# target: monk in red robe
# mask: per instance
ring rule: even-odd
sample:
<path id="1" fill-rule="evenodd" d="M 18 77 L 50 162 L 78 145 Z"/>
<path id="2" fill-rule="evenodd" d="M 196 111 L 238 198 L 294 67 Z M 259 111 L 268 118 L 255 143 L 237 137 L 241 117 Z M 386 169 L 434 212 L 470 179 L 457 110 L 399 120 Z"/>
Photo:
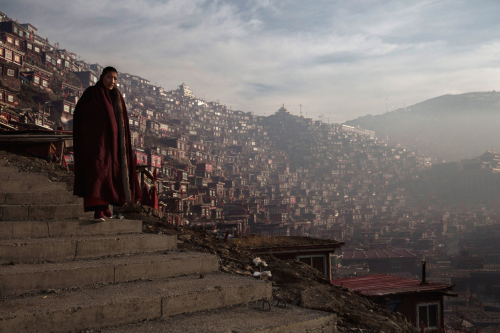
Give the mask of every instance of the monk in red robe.
<path id="1" fill-rule="evenodd" d="M 104 221 L 105 217 L 112 218 L 108 205 L 122 206 L 126 203 L 134 203 L 140 195 L 140 190 L 137 186 L 135 165 L 132 150 L 128 117 L 124 101 L 120 92 L 117 88 L 117 71 L 112 67 L 106 67 L 95 86 L 87 88 L 78 102 L 75 109 L 73 123 L 75 179 L 74 186 L 74 194 L 84 198 L 84 211 L 95 211 L 94 217 L 95 221 Z"/>

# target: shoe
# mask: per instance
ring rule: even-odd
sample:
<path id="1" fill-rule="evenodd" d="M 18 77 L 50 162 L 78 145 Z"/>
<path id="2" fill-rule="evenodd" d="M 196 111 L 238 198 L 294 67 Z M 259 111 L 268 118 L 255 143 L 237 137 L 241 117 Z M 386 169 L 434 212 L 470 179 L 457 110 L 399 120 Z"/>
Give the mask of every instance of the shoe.
<path id="1" fill-rule="evenodd" d="M 101 209 L 100 211 L 96 211 L 94 215 L 94 221 L 97 222 L 103 222 L 105 221 L 104 214 L 104 213 Z"/>
<path id="2" fill-rule="evenodd" d="M 110 208 L 106 208 L 103 212 L 104 216 L 108 218 L 113 218 L 113 216 L 109 209 Z"/>

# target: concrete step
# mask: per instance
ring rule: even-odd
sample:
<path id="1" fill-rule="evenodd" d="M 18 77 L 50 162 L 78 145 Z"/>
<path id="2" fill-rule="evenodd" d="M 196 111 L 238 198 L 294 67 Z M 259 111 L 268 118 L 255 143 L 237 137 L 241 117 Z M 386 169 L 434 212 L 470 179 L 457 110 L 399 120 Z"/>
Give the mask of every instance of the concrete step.
<path id="1" fill-rule="evenodd" d="M 17 263 L 24 263 L 50 261 L 52 262 L 86 258 L 95 258 L 112 255 L 116 255 L 149 253 L 176 249 L 177 241 L 176 236 L 144 234 L 127 234 L 129 235 L 111 236 L 99 236 L 64 238 L 52 238 L 30 239 L 6 240 L 0 241 L 0 264 L 4 264 L 12 262 Z"/>
<path id="2" fill-rule="evenodd" d="M 0 181 L 41 181 L 48 182 L 48 173 L 22 173 L 15 171 L 17 170 L 7 171 L 9 170 L 2 171 L 2 167 L 0 167 Z"/>
<path id="3" fill-rule="evenodd" d="M 66 190 L 66 182 L 50 182 L 49 180 L 41 181 L 34 181 L 30 180 L 24 181 L 20 180 L 16 181 L 7 181 L 0 181 L 0 192 L 11 193 L 22 193 L 45 192 L 57 190 Z"/>
<path id="4" fill-rule="evenodd" d="M 112 219 L 108 219 L 104 222 L 94 222 L 93 220 L 71 219 L 59 221 L 0 221 L 0 240 L 6 240 L 32 238 L 63 237 L 88 236 L 99 235 L 112 235 L 132 233 L 142 233 L 142 220 Z"/>
<path id="5" fill-rule="evenodd" d="M 53 190 L 55 191 L 43 192 L 21 193 L 10 193 L 0 192 L 0 204 L 9 205 L 27 205 L 62 204 L 83 204 L 83 199 L 73 195 L 72 193 L 65 190 Z"/>
<path id="6" fill-rule="evenodd" d="M 3 173 L 7 173 L 18 172 L 18 168 L 13 166 L 5 166 L 3 160 L 0 160 L 0 172 Z"/>
<path id="7" fill-rule="evenodd" d="M 147 282 L 135 282 L 111 285 L 101 288 L 91 287 L 71 292 L 67 291 L 56 294 L 38 294 L 21 298 L 3 299 L 0 305 L 0 332 L 64 332 L 87 329 L 94 329 L 110 326 L 114 326 L 184 313 L 208 310 L 256 301 L 264 297 L 271 297 L 272 291 L 272 286 L 270 282 L 218 272 L 207 274 L 202 278 L 197 275 Z"/>
<path id="8" fill-rule="evenodd" d="M 289 305 L 283 307 L 281 302 L 279 307 L 274 300 L 270 311 L 262 311 L 262 302 L 257 302 L 190 314 L 184 314 L 168 317 L 163 317 L 156 320 L 124 325 L 100 330 L 101 333 L 175 333 L 193 332 L 214 333 L 236 332 L 243 333 L 301 333 L 305 332 L 316 333 L 336 332 L 337 314 L 307 309 Z M 265 310 L 269 309 L 266 303 Z"/>
<path id="9" fill-rule="evenodd" d="M 196 252 L 169 252 L 168 254 L 159 253 L 109 258 L 98 260 L 84 260 L 56 263 L 34 264 L 6 265 L 0 269 L 0 296 L 17 295 L 51 289 L 59 289 L 82 286 L 100 283 L 107 284 L 134 281 L 140 279 L 156 279 L 194 274 L 217 272 L 219 265 L 219 258 L 215 255 Z"/>
<path id="10" fill-rule="evenodd" d="M 49 220 L 62 219 L 77 218 L 81 217 L 90 219 L 93 218 L 93 212 L 84 212 L 84 208 L 83 205 L 77 204 L 69 204 L 67 205 L 0 205 L 0 221 L 38 220 Z"/>

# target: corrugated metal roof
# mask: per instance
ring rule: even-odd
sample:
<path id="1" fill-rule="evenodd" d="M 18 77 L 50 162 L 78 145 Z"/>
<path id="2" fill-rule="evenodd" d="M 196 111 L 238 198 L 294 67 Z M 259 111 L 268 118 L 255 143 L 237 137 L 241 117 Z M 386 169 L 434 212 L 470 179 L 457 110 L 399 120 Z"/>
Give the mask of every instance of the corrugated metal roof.
<path id="1" fill-rule="evenodd" d="M 364 276 L 334 280 L 331 281 L 333 285 L 351 289 L 366 296 L 381 296 L 386 295 L 418 292 L 441 291 L 445 291 L 450 289 L 454 286 L 447 284 L 427 283 L 423 285 L 420 284 L 421 281 L 381 274 L 373 274 Z"/>
<path id="2" fill-rule="evenodd" d="M 407 258 L 416 257 L 416 255 L 409 251 L 405 249 L 381 249 L 377 250 L 370 250 L 364 251 L 360 250 L 350 251 L 343 251 L 343 259 L 374 259 L 397 258 Z"/>

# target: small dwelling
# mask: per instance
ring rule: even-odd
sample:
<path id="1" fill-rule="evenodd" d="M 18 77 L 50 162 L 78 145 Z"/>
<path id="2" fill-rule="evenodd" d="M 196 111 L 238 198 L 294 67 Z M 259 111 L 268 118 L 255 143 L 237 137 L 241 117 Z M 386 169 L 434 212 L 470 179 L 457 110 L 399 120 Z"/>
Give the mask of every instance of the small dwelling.
<path id="1" fill-rule="evenodd" d="M 331 272 L 331 261 L 330 257 L 334 254 L 335 250 L 339 250 L 345 244 L 341 242 L 331 241 L 327 244 L 304 245 L 286 246 L 281 246 L 262 248 L 255 248 L 250 251 L 255 254 L 266 255 L 271 253 L 275 257 L 282 260 L 287 260 L 291 259 L 303 262 L 313 267 L 322 272 L 324 276 L 330 280 L 332 279 Z"/>
<path id="2" fill-rule="evenodd" d="M 444 319 L 443 296 L 455 296 L 447 293 L 453 288 L 453 285 L 445 284 L 431 283 L 423 281 L 397 277 L 384 274 L 375 274 L 363 276 L 335 280 L 331 281 L 333 285 L 350 289 L 368 298 L 378 304 L 387 306 L 388 309 L 394 312 L 398 312 L 406 316 L 416 327 L 421 328 L 422 322 L 427 333 L 444 327 Z"/>

